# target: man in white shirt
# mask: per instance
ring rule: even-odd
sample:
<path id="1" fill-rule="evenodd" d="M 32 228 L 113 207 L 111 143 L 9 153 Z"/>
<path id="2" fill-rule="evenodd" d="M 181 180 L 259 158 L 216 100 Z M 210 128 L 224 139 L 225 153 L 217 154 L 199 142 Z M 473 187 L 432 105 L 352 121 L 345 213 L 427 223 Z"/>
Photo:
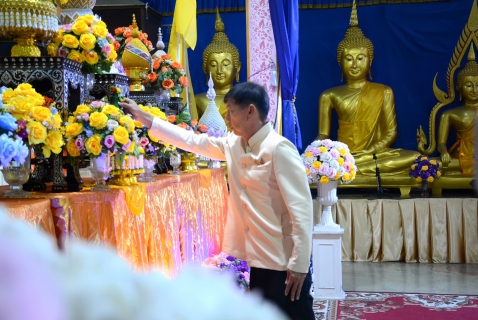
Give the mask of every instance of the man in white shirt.
<path id="1" fill-rule="evenodd" d="M 224 234 L 223 251 L 230 255 L 247 261 L 251 268 L 250 283 L 251 291 L 261 290 L 267 300 L 272 300 L 293 319 L 314 320 L 312 308 L 313 300 L 309 293 L 311 283 L 310 264 L 313 216 L 312 201 L 304 167 L 297 150 L 290 141 L 276 133 L 266 119 L 269 109 L 269 98 L 263 87 L 250 81 L 234 86 L 224 98 L 228 111 L 226 119 L 229 123 L 232 132 L 227 137 L 217 138 L 194 134 L 144 112 L 130 98 L 120 105 L 135 118 L 151 129 L 153 135 L 182 149 L 216 159 L 227 161 L 230 193 L 227 220 Z"/>

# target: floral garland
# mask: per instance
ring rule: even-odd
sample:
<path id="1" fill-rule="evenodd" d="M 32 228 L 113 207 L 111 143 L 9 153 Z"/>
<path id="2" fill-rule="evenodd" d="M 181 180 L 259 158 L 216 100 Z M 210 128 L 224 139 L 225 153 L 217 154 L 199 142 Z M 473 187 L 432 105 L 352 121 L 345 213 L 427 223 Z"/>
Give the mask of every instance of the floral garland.
<path id="1" fill-rule="evenodd" d="M 59 32 L 57 37 L 47 47 L 47 51 L 49 55 L 63 57 L 82 63 L 84 72 L 101 74 L 110 71 L 111 66 L 117 57 L 117 53 L 113 44 L 116 40 L 108 31 L 106 24 L 97 17 L 99 16 L 87 14 L 79 17 L 71 24 L 59 26 Z"/>
<path id="2" fill-rule="evenodd" d="M 50 157 L 51 152 L 58 154 L 62 152 L 62 146 L 64 145 L 63 134 L 62 119 L 54 105 L 53 100 L 44 97 L 40 94 L 28 83 L 23 83 L 13 90 L 9 88 L 4 91 L 2 96 L 3 110 L 11 114 L 17 121 L 18 126 L 15 132 L 18 136 L 28 142 L 29 145 L 42 148 L 43 157 Z"/>

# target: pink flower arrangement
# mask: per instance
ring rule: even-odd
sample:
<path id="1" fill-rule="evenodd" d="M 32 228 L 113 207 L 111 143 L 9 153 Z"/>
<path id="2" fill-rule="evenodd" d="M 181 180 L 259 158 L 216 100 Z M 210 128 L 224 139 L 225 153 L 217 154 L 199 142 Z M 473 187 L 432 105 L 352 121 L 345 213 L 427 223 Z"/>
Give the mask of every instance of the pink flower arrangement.
<path id="1" fill-rule="evenodd" d="M 355 177 L 357 168 L 355 165 L 355 161 L 347 145 L 337 141 L 333 141 L 329 139 L 325 139 L 323 140 L 317 140 L 307 147 L 301 157 L 306 170 L 307 177 L 310 184 L 319 182 L 325 184 L 331 181 L 340 181 L 343 183 L 350 183 Z"/>
<path id="2" fill-rule="evenodd" d="M 249 286 L 250 280 L 250 268 L 246 261 L 238 259 L 225 253 L 221 252 L 221 253 L 212 257 L 208 258 L 203 261 L 202 266 L 212 268 L 219 272 L 225 271 L 230 272 L 235 275 L 236 280 L 238 284 L 242 290 L 246 291 Z"/>

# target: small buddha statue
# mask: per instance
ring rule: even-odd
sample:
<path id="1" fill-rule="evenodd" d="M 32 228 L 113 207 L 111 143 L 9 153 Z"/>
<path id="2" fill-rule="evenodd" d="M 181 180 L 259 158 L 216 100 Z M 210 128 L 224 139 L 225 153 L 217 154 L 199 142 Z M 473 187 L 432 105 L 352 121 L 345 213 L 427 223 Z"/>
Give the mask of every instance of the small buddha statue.
<path id="1" fill-rule="evenodd" d="M 339 43 L 337 51 L 337 59 L 342 71 L 342 75 L 346 80 L 346 84 L 326 90 L 321 95 L 319 101 L 319 134 L 317 139 L 325 139 L 330 137 L 332 110 L 337 112 L 339 122 L 338 133 L 338 140 L 348 145 L 355 159 L 359 174 L 368 175 L 375 175 L 375 162 L 372 155 L 376 154 L 382 175 L 402 173 L 407 176 L 410 165 L 417 156 L 418 152 L 390 148 L 397 136 L 397 128 L 394 97 L 392 89 L 385 85 L 367 81 L 367 75 L 371 77 L 370 69 L 374 56 L 374 48 L 371 40 L 365 37 L 362 31 L 358 26 L 357 10 L 354 1 L 351 15 L 349 27 L 343 40 Z"/>
<path id="2" fill-rule="evenodd" d="M 211 43 L 205 48 L 203 55 L 203 63 L 202 68 L 206 75 L 206 82 L 211 73 L 216 93 L 215 102 L 219 109 L 221 116 L 225 119 L 227 113 L 227 109 L 223 99 L 226 94 L 232 87 L 234 83 L 234 78 L 239 83 L 239 74 L 241 67 L 241 63 L 239 60 L 239 50 L 229 40 L 227 36 L 224 32 L 225 28 L 218 11 L 216 13 L 215 31 L 216 31 Z M 195 96 L 197 110 L 199 119 L 204 113 L 209 103 L 207 93 L 200 93 Z"/>
<path id="3" fill-rule="evenodd" d="M 476 63 L 473 45 L 471 45 L 467 59 L 468 61 L 464 68 L 458 73 L 456 87 L 459 94 L 459 100 L 465 102 L 461 106 L 453 108 L 444 112 L 441 117 L 439 125 L 438 138 L 438 149 L 442 164 L 442 169 L 445 176 L 460 175 L 468 177 L 474 176 L 475 161 L 474 160 L 475 138 L 475 124 L 478 107 L 478 64 Z M 446 145 L 451 127 L 455 129 L 457 139 L 455 143 L 448 149 Z"/>

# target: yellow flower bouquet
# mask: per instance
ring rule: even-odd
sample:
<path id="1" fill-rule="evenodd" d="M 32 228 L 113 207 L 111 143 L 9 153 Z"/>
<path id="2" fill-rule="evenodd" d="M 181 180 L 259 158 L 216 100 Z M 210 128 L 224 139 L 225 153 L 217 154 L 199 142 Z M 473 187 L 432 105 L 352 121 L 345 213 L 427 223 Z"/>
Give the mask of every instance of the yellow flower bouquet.
<path id="1" fill-rule="evenodd" d="M 43 156 L 48 158 L 53 153 L 58 154 L 62 152 L 62 147 L 64 143 L 62 132 L 62 119 L 54 105 L 53 100 L 47 98 L 36 92 L 34 88 L 28 83 L 23 83 L 13 90 L 8 88 L 2 95 L 3 110 L 11 114 L 17 121 L 18 127 L 15 133 L 30 145 L 36 147 L 41 147 Z"/>
<path id="2" fill-rule="evenodd" d="M 114 45 L 115 39 L 108 31 L 106 24 L 96 16 L 88 14 L 83 16 L 79 16 L 73 23 L 59 26 L 59 31 L 58 35 L 53 42 L 48 45 L 47 50 L 49 55 L 63 57 L 82 63 L 84 72 L 100 74 L 110 71 L 111 66 L 117 57 Z"/>
<path id="3" fill-rule="evenodd" d="M 138 153 L 137 146 L 132 135 L 135 131 L 135 121 L 129 116 L 124 114 L 122 110 L 116 106 L 98 101 L 94 101 L 89 105 L 81 105 L 77 106 L 76 111 L 71 114 L 65 127 L 66 148 L 69 155 L 73 157 L 77 157 L 83 154 L 91 158 L 98 158 L 102 153 L 111 152 L 123 152 Z"/>

